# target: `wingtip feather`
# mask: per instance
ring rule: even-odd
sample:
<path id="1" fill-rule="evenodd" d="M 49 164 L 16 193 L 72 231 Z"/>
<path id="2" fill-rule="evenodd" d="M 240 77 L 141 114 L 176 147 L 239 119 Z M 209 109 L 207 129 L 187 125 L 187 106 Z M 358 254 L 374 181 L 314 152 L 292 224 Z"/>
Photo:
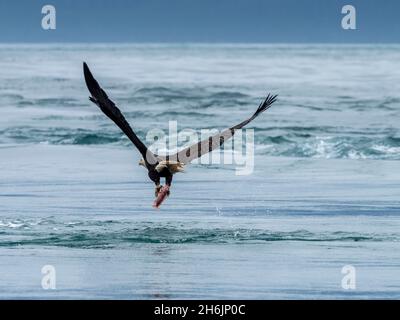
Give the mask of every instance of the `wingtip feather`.
<path id="1" fill-rule="evenodd" d="M 83 66 L 84 76 L 87 84 L 89 84 L 89 83 L 93 78 L 93 76 L 87 64 L 85 63 L 87 62 L 83 62 Z"/>
<path id="2" fill-rule="evenodd" d="M 277 99 L 278 95 L 276 94 L 277 95 L 268 94 L 266 98 L 260 105 L 254 115 L 255 116 L 256 116 L 268 109 Z"/>
<path id="3" fill-rule="evenodd" d="M 99 85 L 93 76 L 86 62 L 83 62 L 83 67 L 85 82 L 88 89 L 92 97 L 92 98 L 91 101 L 93 101 L 92 99 L 97 100 L 99 99 L 99 96 L 101 96 L 101 89 Z"/>

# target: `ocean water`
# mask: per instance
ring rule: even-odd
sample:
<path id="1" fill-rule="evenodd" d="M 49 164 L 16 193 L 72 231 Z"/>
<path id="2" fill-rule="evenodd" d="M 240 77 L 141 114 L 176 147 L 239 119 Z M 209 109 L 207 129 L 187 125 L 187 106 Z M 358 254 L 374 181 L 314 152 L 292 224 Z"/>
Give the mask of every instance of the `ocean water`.
<path id="1" fill-rule="evenodd" d="M 317 299 L 400 298 L 400 45 L 207 45 L 113 44 L 23 45 L 1 44 L 0 53 L 0 298 L 44 299 L 73 298 L 129 299 L 168 298 Z M 143 168 L 138 166 L 139 155 L 119 129 L 90 102 L 82 74 L 82 61 L 87 62 L 98 80 L 124 113 L 138 135 L 144 140 L 151 128 L 158 128 L 168 133 L 169 121 L 177 121 L 178 129 L 222 129 L 240 122 L 253 113 L 266 93 L 279 94 L 279 101 L 247 127 L 254 129 L 254 173 L 243 176 L 236 175 L 235 165 L 195 163 L 174 178 L 171 195 L 158 211 L 153 209 L 154 188 Z M 42 288 L 42 268 L 51 264 L 56 270 L 56 290 Z M 342 268 L 348 265 L 355 267 L 355 289 L 342 288 Z"/>

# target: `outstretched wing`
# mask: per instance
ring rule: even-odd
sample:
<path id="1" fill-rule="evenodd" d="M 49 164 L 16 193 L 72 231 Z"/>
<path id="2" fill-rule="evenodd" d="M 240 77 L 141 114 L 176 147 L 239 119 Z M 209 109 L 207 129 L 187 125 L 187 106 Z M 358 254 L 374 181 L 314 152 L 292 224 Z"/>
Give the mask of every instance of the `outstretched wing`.
<path id="1" fill-rule="evenodd" d="M 104 90 L 100 86 L 93 76 L 86 63 L 83 63 L 84 74 L 85 78 L 86 84 L 91 95 L 92 96 L 88 98 L 99 107 L 103 112 L 107 116 L 121 129 L 132 142 L 136 147 L 142 155 L 146 162 L 151 165 L 155 165 L 158 161 L 154 154 L 146 147 L 133 131 L 129 124 L 121 112 L 115 104 L 108 97 Z"/>
<path id="2" fill-rule="evenodd" d="M 221 146 L 226 141 L 232 137 L 235 133 L 235 131 L 242 128 L 256 118 L 260 114 L 266 110 L 276 101 L 277 95 L 272 95 L 268 94 L 267 98 L 262 102 L 254 114 L 249 118 L 245 120 L 237 125 L 225 130 L 220 133 L 210 137 L 182 150 L 175 154 L 164 157 L 167 159 L 181 162 L 185 164 L 189 163 L 193 160 L 202 156 L 203 155 L 208 153 Z"/>

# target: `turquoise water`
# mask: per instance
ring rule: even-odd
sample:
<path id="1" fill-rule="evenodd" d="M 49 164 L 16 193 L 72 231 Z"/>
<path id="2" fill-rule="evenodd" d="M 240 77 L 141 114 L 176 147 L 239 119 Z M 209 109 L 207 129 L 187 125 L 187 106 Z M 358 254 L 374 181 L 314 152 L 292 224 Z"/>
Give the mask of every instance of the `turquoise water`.
<path id="1" fill-rule="evenodd" d="M 400 298 L 400 255 L 398 251 L 400 235 L 400 128 L 398 119 L 400 115 L 400 46 L 267 45 L 0 45 L 0 298 L 213 298 Z M 82 76 L 82 61 L 86 61 L 111 98 L 118 104 L 140 137 L 145 139 L 149 129 L 157 127 L 168 133 L 168 121 L 177 121 L 178 129 L 224 128 L 238 123 L 253 113 L 262 98 L 269 92 L 279 94 L 278 103 L 248 126 L 255 130 L 255 171 L 247 176 L 236 176 L 234 165 L 212 164 L 195 164 L 174 178 L 171 194 L 159 211 L 151 207 L 154 191 L 144 169 L 137 165 L 139 156 L 126 137 L 90 102 Z M 41 268 L 49 263 L 57 269 L 57 290 L 43 290 L 41 286 Z M 357 269 L 357 289 L 343 290 L 341 267 L 351 264 Z"/>

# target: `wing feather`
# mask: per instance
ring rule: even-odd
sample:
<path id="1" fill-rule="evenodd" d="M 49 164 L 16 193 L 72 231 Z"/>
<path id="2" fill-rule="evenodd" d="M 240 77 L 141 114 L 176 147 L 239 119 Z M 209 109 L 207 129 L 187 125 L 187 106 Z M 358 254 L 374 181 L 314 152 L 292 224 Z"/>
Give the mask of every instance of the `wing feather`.
<path id="1" fill-rule="evenodd" d="M 187 164 L 193 160 L 202 156 L 216 149 L 221 146 L 235 134 L 235 131 L 242 128 L 253 120 L 263 112 L 269 108 L 277 99 L 277 95 L 268 94 L 267 98 L 261 103 L 255 113 L 249 118 L 240 123 L 217 134 L 190 146 L 182 150 L 175 154 L 165 157 L 165 159 L 170 160 L 178 161 L 182 163 Z"/>
<path id="2" fill-rule="evenodd" d="M 109 99 L 106 93 L 100 86 L 92 74 L 86 63 L 83 64 L 84 73 L 86 84 L 91 95 L 92 96 L 88 98 L 99 107 L 103 112 L 107 116 L 120 128 L 136 147 L 139 151 L 147 163 L 151 165 L 155 165 L 158 161 L 156 157 L 144 144 L 137 136 L 132 129 L 119 109 L 114 102 Z"/>

